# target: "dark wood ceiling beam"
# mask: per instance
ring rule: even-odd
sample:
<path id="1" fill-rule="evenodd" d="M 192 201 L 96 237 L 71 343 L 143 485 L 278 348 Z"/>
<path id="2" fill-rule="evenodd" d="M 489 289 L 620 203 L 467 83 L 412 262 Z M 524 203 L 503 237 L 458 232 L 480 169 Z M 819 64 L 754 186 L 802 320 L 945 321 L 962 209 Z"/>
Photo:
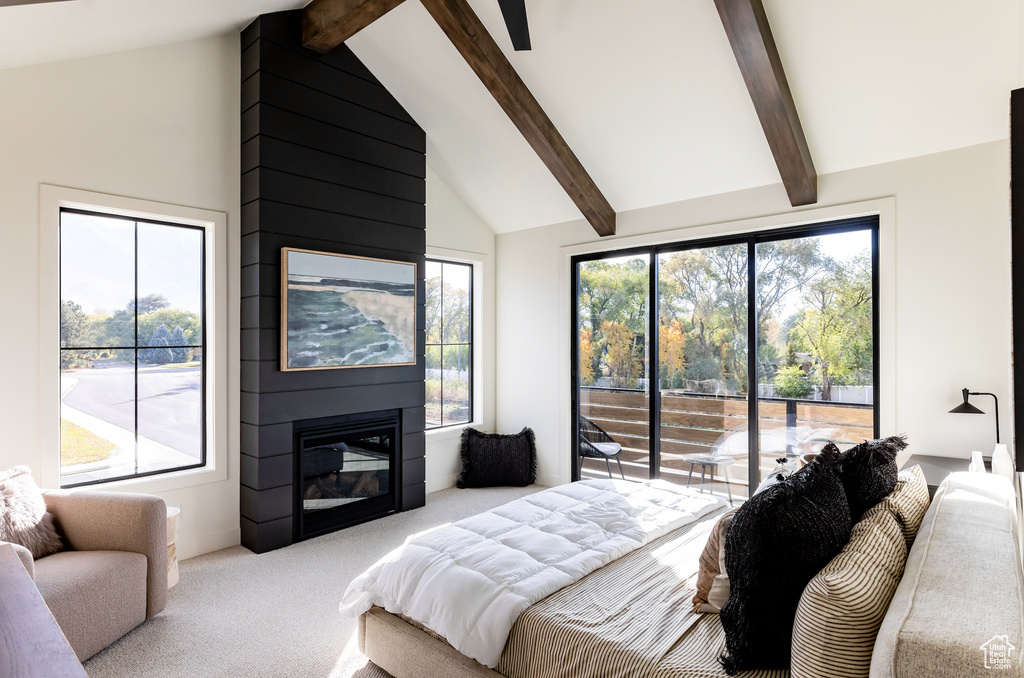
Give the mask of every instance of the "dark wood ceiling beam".
<path id="1" fill-rule="evenodd" d="M 752 100 L 793 207 L 817 202 L 817 176 L 778 51 L 761 0 L 715 0 L 721 18 Z"/>
<path id="2" fill-rule="evenodd" d="M 321 53 L 327 53 L 401 3 L 405 0 L 313 0 L 303 10 L 303 46 Z"/>
<path id="3" fill-rule="evenodd" d="M 615 234 L 615 212 L 477 16 L 465 0 L 421 0 L 422 3 L 467 62 L 599 235 L 606 236 Z"/>

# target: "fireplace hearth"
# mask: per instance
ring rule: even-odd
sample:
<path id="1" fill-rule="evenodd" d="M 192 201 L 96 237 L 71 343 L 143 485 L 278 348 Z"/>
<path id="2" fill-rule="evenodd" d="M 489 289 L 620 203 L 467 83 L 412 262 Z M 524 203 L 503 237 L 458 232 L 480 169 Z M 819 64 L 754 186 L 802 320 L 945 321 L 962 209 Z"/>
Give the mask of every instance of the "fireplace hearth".
<path id="1" fill-rule="evenodd" d="M 335 418 L 331 421 L 295 422 L 295 456 L 297 464 L 295 541 L 304 539 L 396 512 L 401 505 L 400 489 L 400 411 L 391 411 Z"/>

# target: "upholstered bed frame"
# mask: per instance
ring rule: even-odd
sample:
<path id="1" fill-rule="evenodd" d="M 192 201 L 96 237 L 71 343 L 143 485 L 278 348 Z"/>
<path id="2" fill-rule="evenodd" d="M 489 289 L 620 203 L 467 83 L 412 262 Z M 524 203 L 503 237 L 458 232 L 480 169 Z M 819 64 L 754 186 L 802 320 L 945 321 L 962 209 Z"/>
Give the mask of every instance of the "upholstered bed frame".
<path id="1" fill-rule="evenodd" d="M 370 661 L 397 678 L 418 676 L 424 678 L 432 676 L 451 678 L 503 678 L 500 674 L 465 656 L 443 641 L 378 607 L 374 607 L 358 618 L 358 634 L 359 648 Z"/>

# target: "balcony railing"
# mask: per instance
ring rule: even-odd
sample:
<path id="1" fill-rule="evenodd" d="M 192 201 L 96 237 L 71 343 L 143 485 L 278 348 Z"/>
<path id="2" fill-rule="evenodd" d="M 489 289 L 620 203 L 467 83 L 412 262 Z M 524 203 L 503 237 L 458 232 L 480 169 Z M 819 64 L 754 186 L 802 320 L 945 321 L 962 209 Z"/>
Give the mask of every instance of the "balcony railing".
<path id="1" fill-rule="evenodd" d="M 718 396 L 664 390 L 661 394 L 660 441 L 662 478 L 684 483 L 692 467 L 689 460 L 699 457 L 711 457 L 726 460 L 723 464 L 708 468 L 713 481 L 723 482 L 725 473 L 734 485 L 747 486 L 747 452 L 748 400 L 741 396 Z M 760 398 L 758 407 L 760 444 L 759 465 L 762 478 L 775 467 L 777 457 L 792 457 L 819 450 L 826 442 L 833 441 L 843 448 L 872 438 L 874 429 L 873 405 L 771 398 Z M 598 425 L 623 447 L 622 460 L 627 477 L 648 478 L 649 440 L 649 395 L 642 391 L 615 389 L 580 388 L 580 414 Z"/>

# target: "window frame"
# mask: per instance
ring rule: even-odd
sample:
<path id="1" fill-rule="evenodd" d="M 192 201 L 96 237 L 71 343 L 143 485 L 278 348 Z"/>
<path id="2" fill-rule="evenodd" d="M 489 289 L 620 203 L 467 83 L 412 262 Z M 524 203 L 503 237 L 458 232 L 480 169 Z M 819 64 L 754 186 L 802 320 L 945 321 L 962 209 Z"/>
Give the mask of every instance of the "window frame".
<path id="1" fill-rule="evenodd" d="M 425 420 L 425 429 L 427 433 L 471 426 L 478 420 L 477 385 L 476 377 L 478 368 L 477 353 L 477 295 L 478 275 L 481 262 L 453 258 L 449 256 L 440 256 L 428 252 L 425 258 L 424 273 L 424 295 L 426 291 L 426 270 L 429 263 L 437 263 L 442 265 L 442 286 L 443 284 L 443 265 L 448 264 L 469 267 L 469 310 L 470 314 L 468 347 L 470 352 L 469 369 L 469 418 L 465 421 L 432 426 Z M 443 364 L 444 347 L 461 344 L 444 344 L 442 330 L 442 342 L 434 345 L 424 335 L 424 357 L 429 346 L 440 346 L 442 355 L 442 372 Z M 442 409 L 443 407 L 443 387 L 444 381 L 442 375 Z M 442 315 L 442 328 L 444 323 Z"/>
<path id="2" fill-rule="evenodd" d="M 559 383 L 565 386 L 559 401 L 559 451 L 554 471 L 544 482 L 551 484 L 570 482 L 573 472 L 576 428 L 572 420 L 576 385 L 572 378 L 572 345 L 575 328 L 573 317 L 574 294 L 572 284 L 574 256 L 606 252 L 611 256 L 621 256 L 635 249 L 746 235 L 779 229 L 813 225 L 825 222 L 871 216 L 878 217 L 878 242 L 876 271 L 878 278 L 877 302 L 880 324 L 875 340 L 877 353 L 878 399 L 887 405 L 876 409 L 879 422 L 879 435 L 891 435 L 898 432 L 900 404 L 896 392 L 897 371 L 896 364 L 898 325 L 896 315 L 897 297 L 896 274 L 897 212 L 895 196 L 877 198 L 756 216 L 739 216 L 730 221 L 700 222 L 700 216 L 683 213 L 675 218 L 677 226 L 663 231 L 666 215 L 659 212 L 656 223 L 642 214 L 632 221 L 630 231 L 637 234 L 565 245 L 559 248 L 560 276 L 558 337 L 559 357 Z M 698 219 L 697 223 L 687 225 L 687 219 Z"/>
<path id="3" fill-rule="evenodd" d="M 60 340 L 60 213 L 66 210 L 198 228 L 204 232 L 204 345 L 205 396 L 203 406 L 205 461 L 204 465 L 72 486 L 66 489 L 114 489 L 158 493 L 228 479 L 228 310 L 227 277 L 228 246 L 226 213 L 41 184 L 39 200 L 40 227 L 39 320 L 40 349 L 38 354 L 40 438 L 42 467 L 41 486 L 60 488 L 60 372 L 59 368 Z"/>
<path id="4" fill-rule="evenodd" d="M 200 257 L 200 284 L 202 291 L 200 302 L 200 344 L 188 348 L 199 348 L 205 357 L 207 346 L 207 298 L 208 292 L 206 264 L 206 229 L 201 226 L 165 220 L 146 219 L 139 217 L 130 217 L 92 210 L 61 207 L 59 211 L 60 228 L 64 228 L 62 218 L 64 214 L 75 214 L 120 220 L 134 224 L 135 269 L 134 282 L 134 300 L 137 306 L 139 298 L 138 252 L 139 224 L 167 226 L 197 231 L 202 234 Z M 92 486 L 121 481 L 126 481 L 206 467 L 209 442 L 206 434 L 207 426 L 207 399 L 208 367 L 206 359 L 201 359 L 201 379 L 200 406 L 202 417 L 200 424 L 201 449 L 199 463 L 158 470 L 132 473 L 99 480 L 85 481 L 64 485 L 62 474 L 60 489 L 71 489 Z M 59 351 L 120 350 L 129 350 L 134 352 L 135 429 L 134 434 L 137 440 L 140 436 L 139 403 L 138 396 L 140 383 L 139 364 L 139 352 L 148 348 L 140 345 L 138 333 L 139 329 L 137 309 L 134 317 L 133 346 L 101 347 L 61 347 Z M 58 288 L 62 290 L 61 269 L 58 265 Z M 136 448 L 136 470 L 138 466 L 138 448 Z"/>
<path id="5" fill-rule="evenodd" d="M 757 351 L 750 348 L 758 346 L 757 323 L 752 321 L 757 314 L 757 246 L 764 243 L 787 241 L 848 232 L 868 231 L 871 236 L 872 284 L 873 423 L 875 439 L 879 436 L 881 391 L 879 361 L 879 284 L 878 257 L 880 224 L 877 214 L 738 234 L 717 236 L 577 255 L 571 257 L 572 336 L 577 338 L 579 325 L 579 264 L 626 256 L 647 256 L 649 287 L 647 325 L 648 359 L 655 367 L 659 366 L 659 317 L 655 309 L 660 308 L 658 283 L 659 257 L 664 254 L 743 244 L 747 251 L 747 383 L 748 458 L 753 459 L 759 455 L 760 428 Z M 651 479 L 661 478 L 660 442 L 661 388 L 651 386 L 649 393 L 649 450 L 648 465 Z M 578 421 L 579 408 L 579 338 L 571 341 L 571 395 L 572 421 Z M 757 487 L 761 482 L 759 466 L 748 463 L 749 487 Z M 578 454 L 572 454 L 572 481 L 581 479 L 581 461 Z M 578 427 L 572 427 L 573 450 L 578 449 Z M 658 375 L 659 370 L 651 367 L 648 374 Z M 657 382 L 657 377 L 651 377 L 652 385 Z"/>

